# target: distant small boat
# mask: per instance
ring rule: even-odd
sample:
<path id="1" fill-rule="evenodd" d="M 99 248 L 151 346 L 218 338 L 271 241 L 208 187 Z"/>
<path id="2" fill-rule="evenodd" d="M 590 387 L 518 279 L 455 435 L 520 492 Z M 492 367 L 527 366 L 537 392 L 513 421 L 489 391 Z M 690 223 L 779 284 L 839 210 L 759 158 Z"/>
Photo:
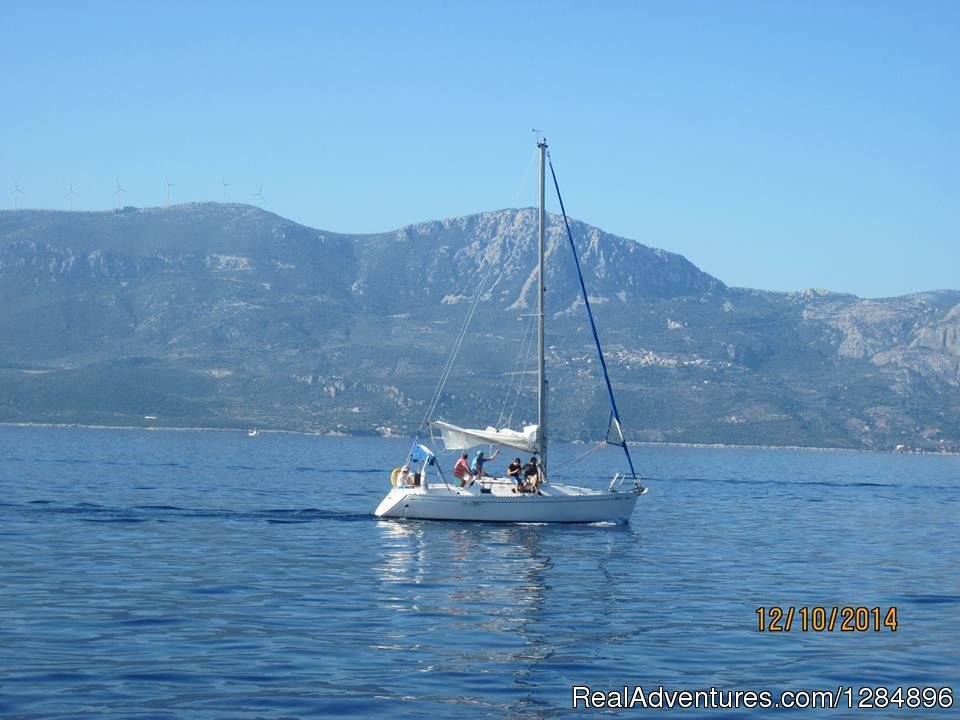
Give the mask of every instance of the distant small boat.
<path id="1" fill-rule="evenodd" d="M 247 433 L 249 437 L 258 437 L 260 432 L 256 429 L 250 429 Z"/>
<path id="2" fill-rule="evenodd" d="M 606 443 L 623 447 L 632 483 L 624 485 L 627 473 L 616 473 L 606 491 L 550 482 L 547 470 L 547 385 L 544 374 L 545 353 L 544 338 L 544 232 L 545 222 L 544 191 L 547 145 L 545 139 L 538 143 L 540 162 L 540 191 L 538 276 L 538 422 L 519 431 L 500 428 L 468 429 L 435 419 L 429 424 L 441 433 L 445 449 L 462 450 L 484 444 L 499 445 L 534 454 L 531 460 L 532 485 L 518 486 L 511 478 L 489 477 L 481 473 L 476 482 L 448 481 L 430 449 L 414 440 L 406 466 L 393 470 L 390 490 L 375 510 L 376 517 L 495 522 L 564 522 L 568 523 L 629 522 L 638 498 L 647 492 L 633 467 L 596 330 L 578 261 L 577 267 L 584 304 L 590 321 L 605 380 L 611 411 Z M 427 467 L 435 468 L 438 480 L 427 481 Z M 567 233 L 576 258 L 572 235 L 567 225 Z"/>

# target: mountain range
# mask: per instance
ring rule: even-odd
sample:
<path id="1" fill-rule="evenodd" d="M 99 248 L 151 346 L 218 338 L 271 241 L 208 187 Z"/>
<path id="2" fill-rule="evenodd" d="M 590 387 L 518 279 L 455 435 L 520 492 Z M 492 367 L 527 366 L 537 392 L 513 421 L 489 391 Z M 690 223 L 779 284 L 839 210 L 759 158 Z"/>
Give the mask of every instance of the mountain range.
<path id="1" fill-rule="evenodd" d="M 314 229 L 247 205 L 205 203 L 104 212 L 0 211 L 0 422 L 267 428 L 314 432 L 408 434 L 418 430 L 468 313 L 473 316 L 433 415 L 467 425 L 530 422 L 536 413 L 529 350 L 535 294 L 536 210 L 512 209 L 423 223 L 376 235 L 345 235 Z M 867 299 L 821 290 L 785 293 L 729 287 L 678 255 L 570 221 L 628 439 L 637 441 L 960 451 L 960 291 L 939 290 L 886 299 Z M 547 233 L 548 353 L 552 437 L 585 441 L 604 436 L 609 412 L 561 218 L 549 216 Z"/>

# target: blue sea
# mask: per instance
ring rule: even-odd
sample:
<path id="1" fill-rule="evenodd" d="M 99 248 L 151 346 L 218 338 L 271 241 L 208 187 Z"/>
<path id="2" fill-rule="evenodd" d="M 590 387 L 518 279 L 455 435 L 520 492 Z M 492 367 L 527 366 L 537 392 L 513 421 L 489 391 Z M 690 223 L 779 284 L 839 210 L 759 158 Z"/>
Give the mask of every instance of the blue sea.
<path id="1" fill-rule="evenodd" d="M 628 525 L 548 526 L 376 520 L 371 513 L 387 488 L 389 470 L 404 459 L 409 441 L 216 432 L 0 427 L 0 718 L 560 718 L 593 716 L 914 718 L 960 716 L 960 699 L 949 709 L 882 708 L 823 710 L 657 710 L 572 708 L 573 689 L 797 691 L 851 689 L 855 704 L 862 688 L 960 689 L 960 457 L 718 448 L 637 447 L 633 452 L 650 488 Z M 760 632 L 757 608 L 897 608 L 897 630 Z M 588 456 L 577 471 L 600 487 L 619 466 L 616 449 Z M 581 454 L 586 447 L 557 445 L 552 458 L 558 463 Z"/>

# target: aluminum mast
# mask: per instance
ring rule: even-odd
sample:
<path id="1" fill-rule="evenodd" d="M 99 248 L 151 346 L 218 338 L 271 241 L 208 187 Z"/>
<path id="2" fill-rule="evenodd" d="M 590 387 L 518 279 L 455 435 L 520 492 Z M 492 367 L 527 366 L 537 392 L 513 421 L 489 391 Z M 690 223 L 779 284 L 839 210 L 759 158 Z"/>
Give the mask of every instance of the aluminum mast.
<path id="1" fill-rule="evenodd" d="M 547 384 L 545 374 L 544 313 L 545 288 L 544 281 L 545 193 L 545 164 L 547 148 L 546 137 L 538 143 L 540 164 L 539 209 L 538 274 L 538 301 L 537 305 L 538 327 L 538 457 L 540 465 L 541 482 L 546 480 L 547 454 Z"/>

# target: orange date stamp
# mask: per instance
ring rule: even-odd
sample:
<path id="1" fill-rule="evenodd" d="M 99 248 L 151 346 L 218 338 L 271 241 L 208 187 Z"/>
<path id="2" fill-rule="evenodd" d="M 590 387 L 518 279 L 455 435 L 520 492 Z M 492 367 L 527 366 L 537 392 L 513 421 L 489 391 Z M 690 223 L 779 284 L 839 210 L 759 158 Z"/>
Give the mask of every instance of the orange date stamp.
<path id="1" fill-rule="evenodd" d="M 887 608 L 875 607 L 832 606 L 790 607 L 757 607 L 755 611 L 758 617 L 758 632 L 866 632 L 897 631 L 899 624 L 897 606 L 892 606 Z"/>

